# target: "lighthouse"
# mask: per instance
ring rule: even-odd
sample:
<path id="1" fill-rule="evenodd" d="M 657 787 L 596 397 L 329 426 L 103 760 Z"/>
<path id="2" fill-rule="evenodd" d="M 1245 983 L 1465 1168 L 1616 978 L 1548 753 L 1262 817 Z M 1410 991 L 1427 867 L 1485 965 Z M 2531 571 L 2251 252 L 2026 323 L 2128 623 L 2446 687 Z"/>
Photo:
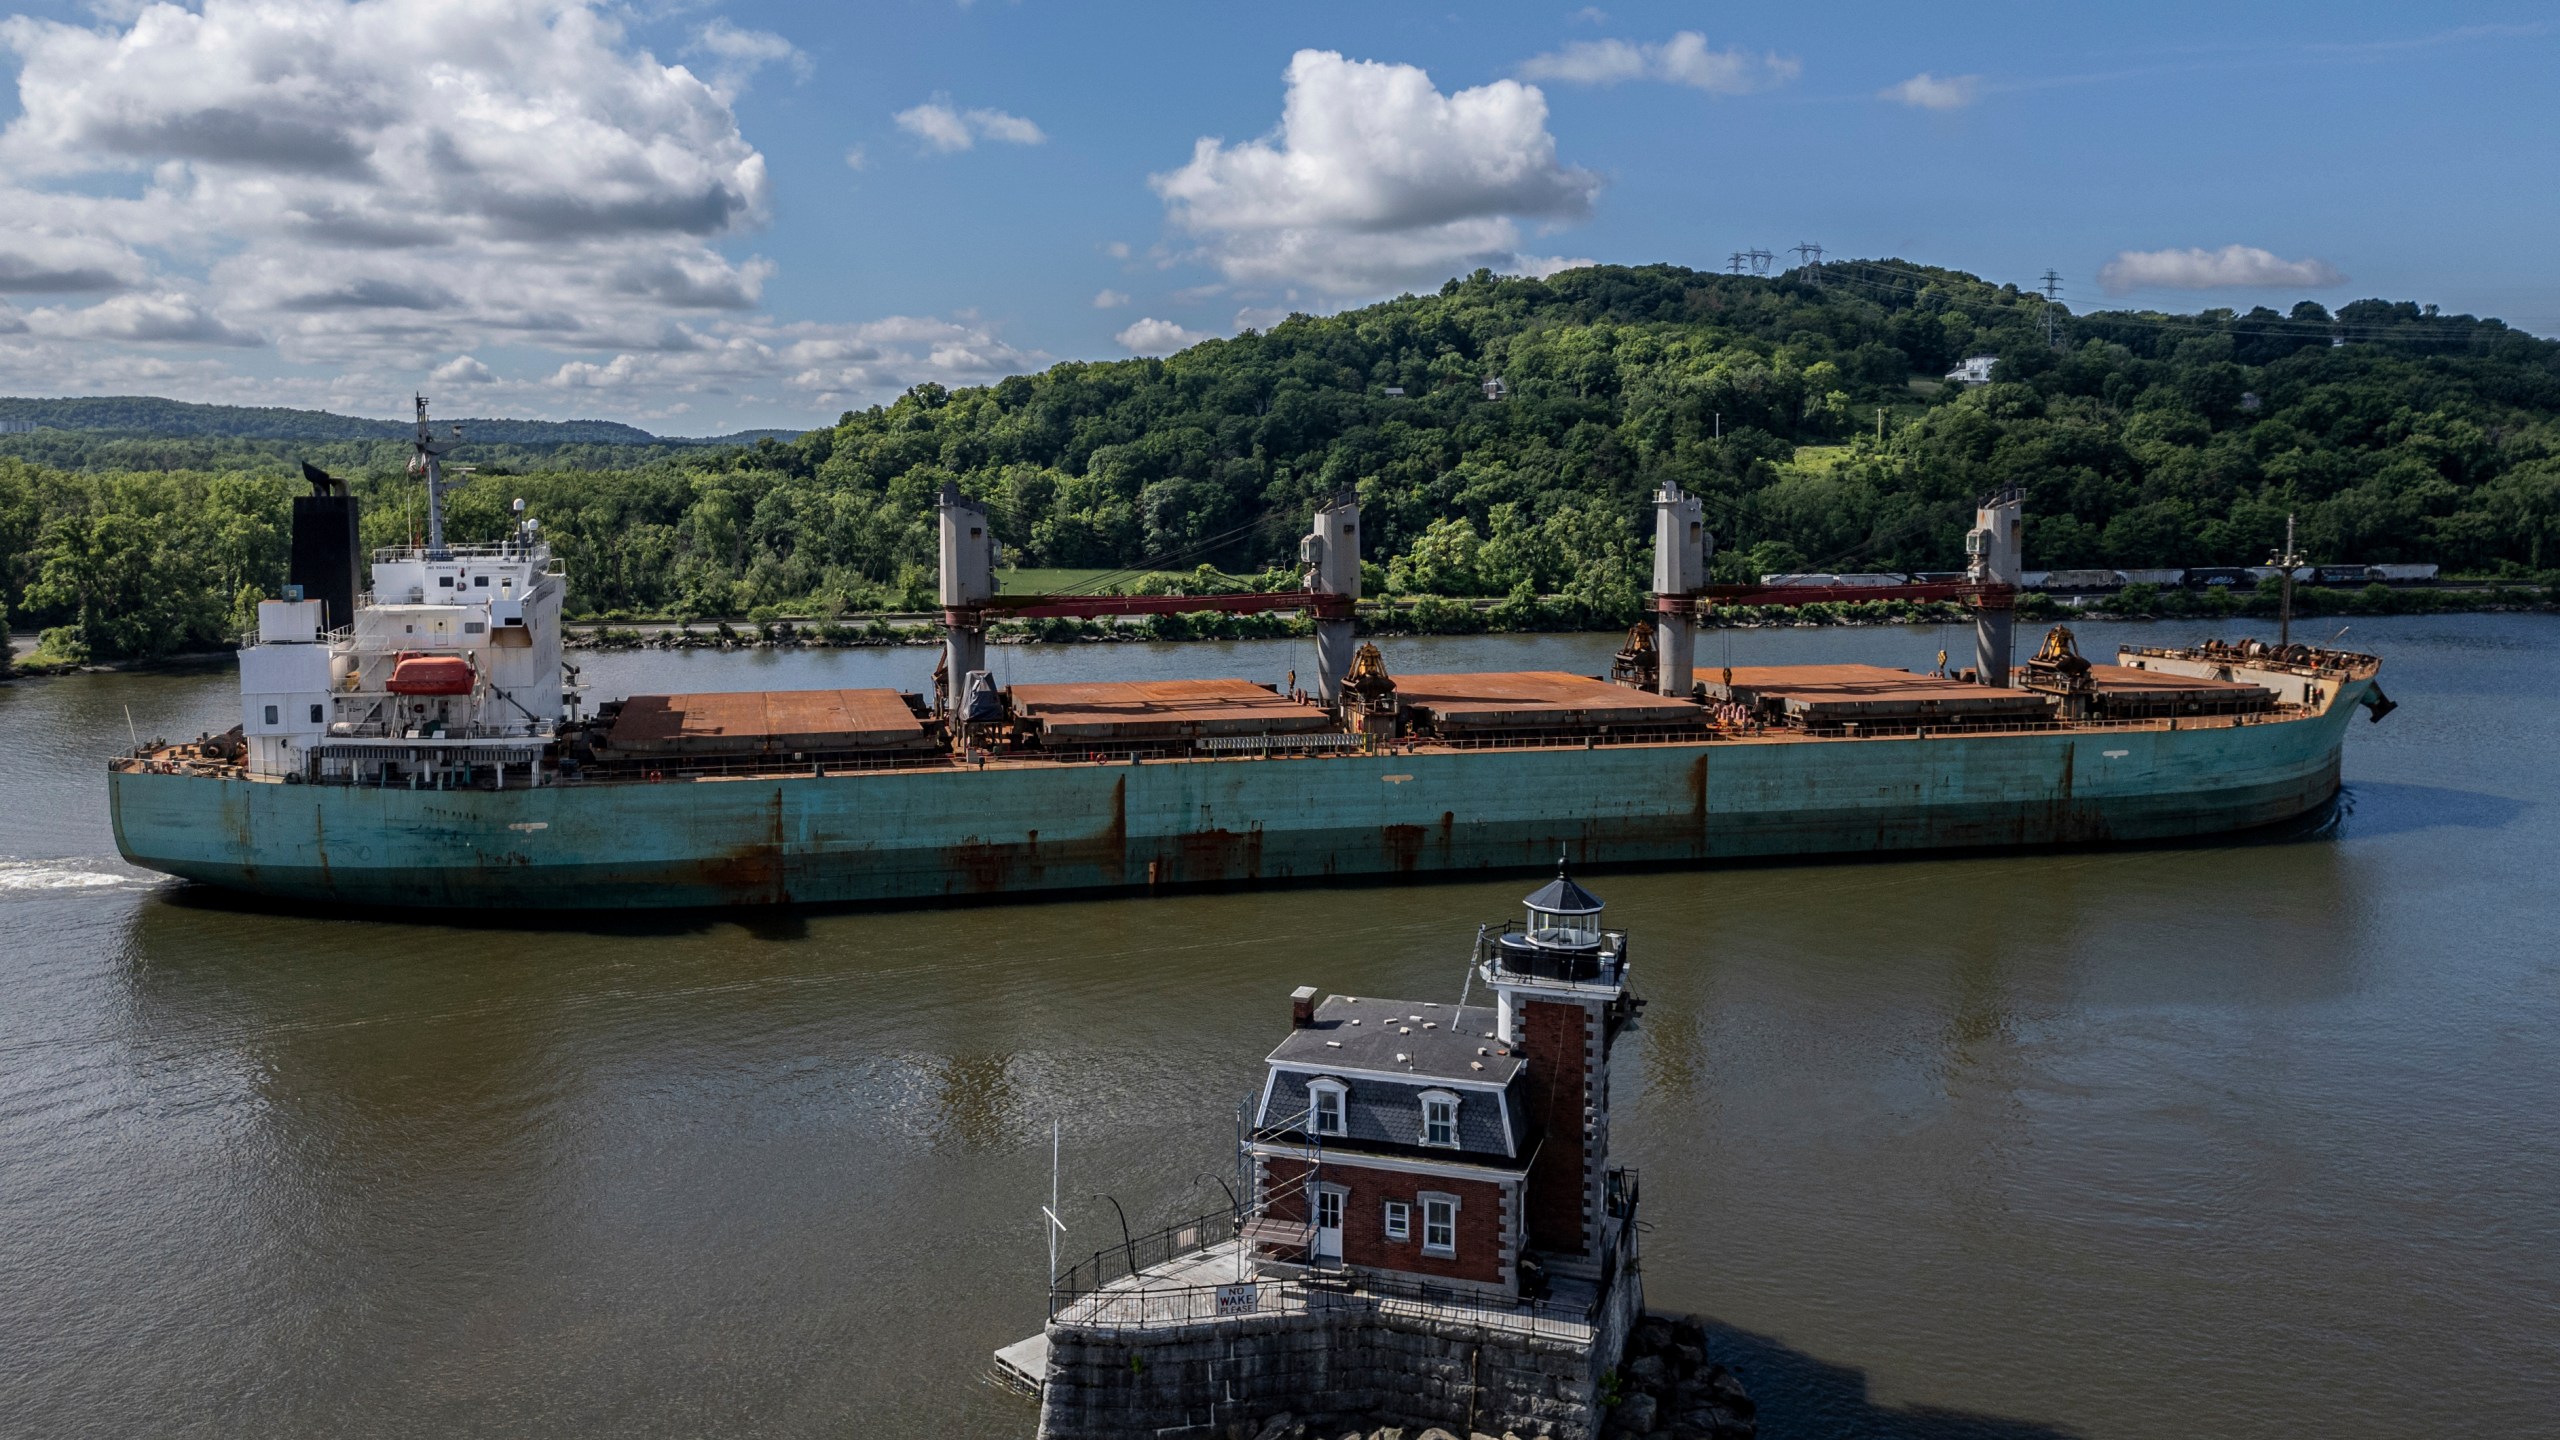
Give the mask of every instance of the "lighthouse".
<path id="1" fill-rule="evenodd" d="M 1487 935 L 1479 950 L 1477 978 L 1497 995 L 1495 1033 L 1524 1062 L 1524 1110 L 1543 1143 L 1524 1180 L 1526 1245 L 1541 1257 L 1550 1275 L 1595 1279 L 1613 1269 L 1621 1226 L 1611 1224 L 1634 1210 L 1633 1186 L 1609 1167 L 1611 1071 L 1617 1042 L 1642 1006 L 1628 988 L 1627 933 L 1605 927 L 1602 899 L 1574 881 L 1561 860 L 1554 880 L 1524 899 L 1524 919 Z"/>

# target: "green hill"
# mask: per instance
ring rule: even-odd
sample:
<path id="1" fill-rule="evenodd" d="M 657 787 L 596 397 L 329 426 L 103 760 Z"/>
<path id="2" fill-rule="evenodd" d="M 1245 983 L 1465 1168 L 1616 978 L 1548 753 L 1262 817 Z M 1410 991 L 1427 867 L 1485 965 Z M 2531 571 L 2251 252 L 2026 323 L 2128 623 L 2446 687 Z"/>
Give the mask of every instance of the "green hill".
<path id="1" fill-rule="evenodd" d="M 1169 358 L 1071 364 L 956 392 L 932 384 L 795 438 L 703 447 L 613 445 L 483 457 L 511 475 L 464 489 L 453 507 L 456 537 L 493 536 L 522 495 L 567 558 L 580 609 L 737 615 L 763 605 L 826 610 L 924 602 L 933 566 L 932 498 L 946 480 L 987 502 L 1014 565 L 1073 569 L 1286 571 L 1309 509 L 1346 490 L 1361 496 L 1378 582 L 1410 594 L 1554 594 L 1596 624 L 1631 615 L 1648 572 L 1649 494 L 1666 479 L 1706 496 L 1728 577 L 1772 568 L 1955 569 L 1975 498 L 2013 484 L 2027 495 L 2029 564 L 2056 567 L 2232 564 L 2263 561 L 2291 512 L 2314 561 L 2435 561 L 2459 571 L 2520 576 L 2560 565 L 2560 346 L 2490 321 L 2382 299 L 2253 311 L 2049 313 L 2039 297 L 1949 270 L 1870 260 L 1759 279 L 1656 266 L 1578 268 L 1541 281 L 1476 274 L 1437 291 L 1204 343 Z M 220 629 L 242 595 L 277 578 L 290 448 L 321 443 L 232 437 L 220 464 L 78 463 L 12 442 L 0 458 L 0 595 L 34 624 L 79 624 L 99 648 L 165 648 Z M 417 502 L 388 442 L 347 437 L 375 540 L 405 534 Z M 1964 358 L 1996 356 L 1991 384 L 1951 386 L 1940 377 Z"/>
<path id="2" fill-rule="evenodd" d="M 311 410 L 200 404 L 139 396 L 44 398 L 0 397 L 0 422 L 17 421 L 48 429 L 132 438 L 317 441 L 406 440 L 415 432 L 412 422 L 367 419 Z M 752 443 L 764 437 L 789 438 L 798 432 L 755 429 L 728 436 L 699 439 L 658 436 L 624 423 L 598 420 L 540 421 L 493 418 L 467 418 L 435 422 L 439 433 L 458 426 L 472 443 L 515 446 L 595 445 L 728 445 Z"/>

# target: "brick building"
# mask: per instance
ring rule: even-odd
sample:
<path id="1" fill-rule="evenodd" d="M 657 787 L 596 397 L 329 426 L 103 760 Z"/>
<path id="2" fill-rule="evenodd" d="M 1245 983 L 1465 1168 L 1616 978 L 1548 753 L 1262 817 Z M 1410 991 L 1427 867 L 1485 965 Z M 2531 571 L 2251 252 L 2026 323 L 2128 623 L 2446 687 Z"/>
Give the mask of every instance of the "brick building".
<path id="1" fill-rule="evenodd" d="M 1609 1075 L 1615 1044 L 1641 1005 L 1628 991 L 1626 933 L 1602 927 L 1602 902 L 1558 868 L 1557 879 L 1524 900 L 1525 918 L 1482 933 L 1468 990 L 1489 995 L 1493 1004 L 1466 1005 L 1294 992 L 1291 1032 L 1271 1053 L 1247 1144 L 1253 1192 L 1243 1233 L 1264 1273 L 1336 1270 L 1506 1298 L 1544 1296 L 1554 1282 L 1602 1283 L 1628 1256 L 1636 1194 L 1631 1176 L 1609 1167 Z"/>

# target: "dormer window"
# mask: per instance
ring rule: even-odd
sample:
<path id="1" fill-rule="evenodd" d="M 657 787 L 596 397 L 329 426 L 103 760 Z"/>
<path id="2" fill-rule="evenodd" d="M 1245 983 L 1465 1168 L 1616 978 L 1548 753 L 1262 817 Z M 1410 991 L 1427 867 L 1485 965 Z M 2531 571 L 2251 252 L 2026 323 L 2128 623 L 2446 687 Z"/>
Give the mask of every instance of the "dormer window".
<path id="1" fill-rule="evenodd" d="M 1455 1148 L 1459 1145 L 1458 1122 L 1459 1101 L 1455 1094 L 1444 1091 L 1425 1091 L 1421 1097 L 1422 1115 L 1421 1143 L 1430 1146 Z"/>
<path id="2" fill-rule="evenodd" d="M 1339 1080 L 1320 1079 L 1309 1082 L 1308 1133 L 1319 1136 L 1342 1136 L 1347 1134 L 1346 1114 L 1347 1086 Z"/>

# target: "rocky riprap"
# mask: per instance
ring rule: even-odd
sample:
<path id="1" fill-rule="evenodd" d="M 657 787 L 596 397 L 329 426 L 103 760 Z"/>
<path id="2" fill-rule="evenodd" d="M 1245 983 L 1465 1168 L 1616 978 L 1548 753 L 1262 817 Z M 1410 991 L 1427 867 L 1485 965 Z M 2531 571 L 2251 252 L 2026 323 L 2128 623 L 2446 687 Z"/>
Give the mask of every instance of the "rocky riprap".
<path id="1" fill-rule="evenodd" d="M 1617 1399 L 1607 1412 L 1602 1440 L 1641 1436 L 1680 1440 L 1749 1440 L 1756 1434 L 1755 1407 L 1736 1375 L 1708 1358 L 1705 1326 L 1693 1316 L 1646 1315 L 1630 1337 L 1622 1363 L 1610 1376 Z M 1545 1431 L 1529 1434 L 1477 1431 L 1464 1435 L 1445 1427 L 1416 1425 L 1390 1417 L 1321 1416 L 1279 1413 L 1254 1421 L 1228 1424 L 1226 1440 L 1542 1440 Z"/>

